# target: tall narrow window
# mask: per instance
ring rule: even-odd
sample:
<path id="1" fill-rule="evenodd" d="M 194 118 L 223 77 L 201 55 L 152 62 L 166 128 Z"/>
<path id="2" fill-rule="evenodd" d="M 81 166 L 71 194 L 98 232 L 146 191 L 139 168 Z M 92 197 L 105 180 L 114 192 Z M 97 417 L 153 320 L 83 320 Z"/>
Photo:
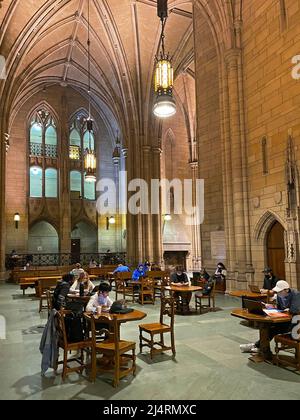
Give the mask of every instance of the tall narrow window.
<path id="1" fill-rule="evenodd" d="M 95 200 L 95 183 L 91 183 L 91 182 L 84 181 L 84 198 L 90 200 Z"/>
<path id="2" fill-rule="evenodd" d="M 263 171 L 263 175 L 269 174 L 268 173 L 268 165 L 267 148 L 267 138 L 265 137 L 263 137 L 261 142 L 262 146 L 262 159 Z"/>
<path id="3" fill-rule="evenodd" d="M 57 135 L 56 128 L 52 126 L 50 126 L 46 129 L 45 136 L 45 154 L 46 156 L 55 158 L 57 155 Z"/>
<path id="4" fill-rule="evenodd" d="M 78 171 L 71 171 L 70 174 L 70 184 L 71 198 L 81 198 L 82 192 L 81 181 L 82 183 L 81 173 Z"/>
<path id="5" fill-rule="evenodd" d="M 84 150 L 88 148 L 91 148 L 91 150 L 94 150 L 94 138 L 93 133 L 88 134 L 90 133 L 87 130 L 84 135 L 83 142 L 84 146 Z M 89 141 L 89 136 L 91 136 L 91 141 Z"/>
<path id="6" fill-rule="evenodd" d="M 286 0 L 279 0 L 280 2 L 280 15 L 281 31 L 285 31 L 287 28 L 287 15 Z"/>
<path id="7" fill-rule="evenodd" d="M 43 172 L 41 167 L 33 166 L 34 167 L 30 167 L 30 197 L 39 198 L 43 197 Z"/>
<path id="8" fill-rule="evenodd" d="M 57 198 L 57 170 L 52 168 L 47 168 L 45 172 L 45 197 L 50 198 Z"/>

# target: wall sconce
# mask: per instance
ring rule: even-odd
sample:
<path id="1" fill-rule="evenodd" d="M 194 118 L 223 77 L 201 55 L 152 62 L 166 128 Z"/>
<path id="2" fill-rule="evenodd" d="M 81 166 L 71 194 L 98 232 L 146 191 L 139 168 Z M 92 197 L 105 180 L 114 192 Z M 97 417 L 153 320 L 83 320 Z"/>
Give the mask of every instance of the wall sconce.
<path id="1" fill-rule="evenodd" d="M 116 221 L 114 216 L 109 216 L 111 217 L 106 217 L 106 229 L 109 230 L 109 225 L 111 224 L 115 224 L 116 222 Z"/>
<path id="2" fill-rule="evenodd" d="M 164 217 L 164 221 L 168 221 L 172 220 L 172 216 L 169 214 L 165 214 Z"/>
<path id="3" fill-rule="evenodd" d="M 19 213 L 15 213 L 14 216 L 15 228 L 18 229 L 20 219 L 20 215 Z"/>

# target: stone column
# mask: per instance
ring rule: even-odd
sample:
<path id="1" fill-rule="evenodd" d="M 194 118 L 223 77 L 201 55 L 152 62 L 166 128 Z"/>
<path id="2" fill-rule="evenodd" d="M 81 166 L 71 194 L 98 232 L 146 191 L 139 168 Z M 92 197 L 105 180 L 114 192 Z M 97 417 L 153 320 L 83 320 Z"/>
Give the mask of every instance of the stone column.
<path id="1" fill-rule="evenodd" d="M 148 214 L 143 214 L 141 218 L 142 219 L 143 241 L 143 254 L 142 259 L 152 261 L 153 257 L 153 250 L 151 242 L 152 242 L 151 233 L 151 216 L 148 212 Z M 148 186 L 148 193 L 149 213 L 151 209 L 150 206 L 151 182 L 150 155 L 151 151 L 151 147 L 147 145 L 142 146 L 143 157 L 143 161 L 141 178 L 145 180 Z"/>
<path id="2" fill-rule="evenodd" d="M 202 263 L 201 240 L 201 225 L 198 225 L 195 216 L 194 218 L 194 223 L 191 227 L 192 233 L 192 263 L 193 267 L 192 268 L 197 270 L 202 267 Z M 194 161 L 189 163 L 192 171 L 192 176 L 193 196 L 193 206 L 196 207 L 196 183 L 198 172 L 198 161 Z"/>
<path id="3" fill-rule="evenodd" d="M 60 182 L 59 194 L 60 216 L 60 253 L 71 253 L 71 232 L 72 228 L 71 223 L 71 212 L 70 189 L 70 171 L 69 148 L 69 131 L 68 110 L 66 97 L 64 95 L 61 100 L 60 140 L 58 143 L 58 167 L 60 170 L 59 182 Z"/>
<path id="4" fill-rule="evenodd" d="M 6 237 L 5 238 L 6 232 L 5 202 L 5 190 L 6 168 L 6 139 L 4 134 L 1 128 L 1 123 L 0 122 L 0 282 L 4 281 L 5 279 L 6 268 L 5 267 Z"/>
<path id="5" fill-rule="evenodd" d="M 228 287 L 246 288 L 245 282 L 250 279 L 252 273 L 249 230 L 249 217 L 248 202 L 247 179 L 247 160 L 245 143 L 244 120 L 244 106 L 242 82 L 242 73 L 241 50 L 236 48 L 226 51 L 225 58 L 227 78 L 225 85 L 227 89 L 227 100 L 225 104 L 225 143 L 227 139 L 226 154 L 226 171 L 225 175 L 227 178 L 225 184 L 232 195 L 227 201 L 227 210 L 226 215 L 228 219 L 226 225 L 232 227 L 230 241 L 226 244 L 229 249 L 229 265 L 235 273 L 235 284 L 232 284 Z"/>
<path id="6" fill-rule="evenodd" d="M 153 262 L 160 265 L 163 263 L 163 258 L 162 235 L 162 224 L 161 195 L 159 198 L 159 214 L 153 214 L 151 218 L 152 220 L 152 238 Z M 161 180 L 161 163 L 162 149 L 158 147 L 152 147 L 152 178 Z"/>
<path id="7" fill-rule="evenodd" d="M 119 211 L 121 210 L 119 209 L 120 199 L 119 195 L 120 193 L 119 182 L 120 160 L 120 156 L 118 155 L 116 149 L 113 156 L 114 172 L 114 180 L 116 188 L 116 209 L 115 218 L 116 222 L 114 226 L 113 226 L 115 238 L 114 239 L 114 248 L 118 253 L 121 249 L 121 237 L 119 234 L 119 232 L 122 226 L 122 215 L 120 215 Z"/>

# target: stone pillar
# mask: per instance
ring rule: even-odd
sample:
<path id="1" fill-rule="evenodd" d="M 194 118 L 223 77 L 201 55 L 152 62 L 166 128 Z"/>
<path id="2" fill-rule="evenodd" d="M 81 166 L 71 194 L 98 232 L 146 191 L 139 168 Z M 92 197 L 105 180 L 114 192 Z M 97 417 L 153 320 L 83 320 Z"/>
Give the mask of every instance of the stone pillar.
<path id="1" fill-rule="evenodd" d="M 197 225 L 197 221 L 194 217 L 194 223 L 191 227 L 192 233 L 192 269 L 198 270 L 202 267 L 202 263 L 201 240 L 201 225 Z M 194 161 L 189 163 L 192 171 L 192 176 L 193 196 L 193 206 L 196 207 L 196 183 L 198 172 L 198 161 Z"/>
<path id="2" fill-rule="evenodd" d="M 117 252 L 121 251 L 121 238 L 119 234 L 119 231 L 122 225 L 122 215 L 120 215 L 119 211 L 121 210 L 119 209 L 120 199 L 119 195 L 120 193 L 119 182 L 120 160 L 120 156 L 116 154 L 116 149 L 113 156 L 114 172 L 114 180 L 116 188 L 116 210 L 115 219 L 116 223 L 113 227 L 114 231 L 114 248 Z"/>
<path id="3" fill-rule="evenodd" d="M 69 131 L 68 110 L 66 97 L 62 95 L 61 103 L 60 140 L 58 143 L 58 168 L 60 168 L 60 173 L 59 180 L 60 184 L 59 193 L 60 217 L 60 253 L 71 253 L 71 232 L 72 228 L 71 223 L 71 212 L 70 189 L 70 174 L 69 145 Z"/>
<path id="4" fill-rule="evenodd" d="M 6 139 L 2 130 L 1 123 L 0 124 L 0 282 L 5 280 L 5 274 L 6 270 L 5 265 L 5 255 L 6 249 L 5 244 L 6 240 L 5 233 L 6 228 L 5 207 L 5 190 L 6 168 Z"/>
<path id="5" fill-rule="evenodd" d="M 152 256 L 153 262 L 159 265 L 163 265 L 163 259 L 162 236 L 162 224 L 161 197 L 159 197 L 159 205 L 160 209 L 158 215 L 153 214 L 151 218 L 152 220 L 152 248 L 153 252 Z M 157 147 L 153 147 L 152 150 L 153 154 L 152 155 L 152 178 L 161 180 L 161 158 L 162 152 L 161 148 Z"/>
<path id="6" fill-rule="evenodd" d="M 127 234 L 127 259 L 128 263 L 134 266 L 140 262 L 143 258 L 143 232 L 141 226 L 141 222 L 142 218 L 140 214 L 134 215 L 128 212 L 128 202 L 132 194 L 134 193 L 128 192 L 128 185 L 126 185 L 127 191 L 127 214 L 126 218 Z M 138 151 L 133 151 L 130 149 L 128 149 L 127 154 L 127 163 L 126 167 L 127 171 L 127 184 L 129 182 L 140 174 L 140 167 L 139 169 L 140 162 L 137 158 L 138 154 Z"/>
<path id="7" fill-rule="evenodd" d="M 141 216 L 142 221 L 143 239 L 143 252 L 142 259 L 152 261 L 153 257 L 153 251 L 151 233 L 151 215 L 148 213 Z M 151 209 L 150 207 L 151 181 L 150 159 L 151 147 L 145 144 L 142 148 L 143 155 L 142 162 L 143 163 L 142 168 L 142 173 L 141 178 L 145 180 L 148 186 L 148 193 L 149 213 Z"/>
<path id="8" fill-rule="evenodd" d="M 227 237 L 228 261 L 230 267 L 234 272 L 234 282 L 229 284 L 229 288 L 246 288 L 245 282 L 250 280 L 253 273 L 251 262 L 249 225 L 248 193 L 247 188 L 247 160 L 245 142 L 244 115 L 244 106 L 242 80 L 242 71 L 241 50 L 236 48 L 226 51 L 225 58 L 227 79 L 225 85 L 226 89 L 225 96 L 226 100 L 224 113 L 226 153 L 225 160 L 226 169 L 225 174 L 226 178 L 225 183 L 227 189 L 226 193 L 233 194 L 227 198 L 226 226 L 230 227 L 230 236 Z"/>

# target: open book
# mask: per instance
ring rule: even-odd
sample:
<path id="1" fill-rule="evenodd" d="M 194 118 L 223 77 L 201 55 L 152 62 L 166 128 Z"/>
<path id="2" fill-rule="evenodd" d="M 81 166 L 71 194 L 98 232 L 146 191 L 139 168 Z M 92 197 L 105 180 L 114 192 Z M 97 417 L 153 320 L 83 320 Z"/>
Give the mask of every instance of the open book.
<path id="1" fill-rule="evenodd" d="M 283 311 L 275 308 L 271 308 L 273 309 L 263 309 L 263 312 L 267 315 L 271 317 L 282 318 L 288 318 L 290 317 L 289 313 Z"/>

